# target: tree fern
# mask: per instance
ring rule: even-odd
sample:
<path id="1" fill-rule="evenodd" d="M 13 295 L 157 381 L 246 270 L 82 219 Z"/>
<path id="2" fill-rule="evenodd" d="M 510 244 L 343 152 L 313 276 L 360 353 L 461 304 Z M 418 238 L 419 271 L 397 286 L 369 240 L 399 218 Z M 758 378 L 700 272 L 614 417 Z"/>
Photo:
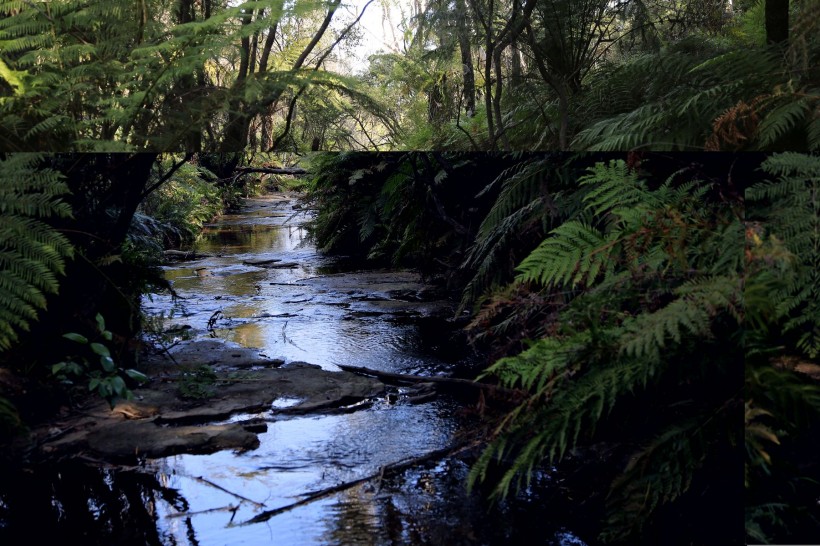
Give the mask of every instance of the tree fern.
<path id="1" fill-rule="evenodd" d="M 639 533 L 651 513 L 663 505 L 673 502 L 688 491 L 694 479 L 708 458 L 712 444 L 736 424 L 731 413 L 722 408 L 716 412 L 705 412 L 668 427 L 633 454 L 623 472 L 612 485 L 612 493 L 608 501 L 610 510 L 605 529 L 600 538 L 607 542 L 626 539 Z M 665 476 L 661 481 L 657 476 Z"/>
<path id="2" fill-rule="evenodd" d="M 488 289 L 505 279 L 510 272 L 509 254 L 511 247 L 520 242 L 520 233 L 532 229 L 544 229 L 559 217 L 563 210 L 571 211 L 574 205 L 565 199 L 568 175 L 566 166 L 561 166 L 559 157 L 538 156 L 521 158 L 498 175 L 495 180 L 479 193 L 479 197 L 499 186 L 498 195 L 489 211 L 480 224 L 476 238 L 462 265 L 462 269 L 475 270 L 464 291 L 459 311 L 476 300 Z"/>
<path id="3" fill-rule="evenodd" d="M 795 332 L 798 336 L 797 346 L 811 358 L 816 358 L 820 351 L 820 281 L 820 214 L 820 158 L 796 153 L 786 153 L 773 156 L 763 164 L 763 169 L 778 179 L 752 186 L 746 195 L 751 202 L 767 199 L 770 203 L 770 211 L 767 215 L 766 225 L 772 236 L 782 238 L 784 246 L 794 257 L 795 265 L 784 273 L 782 287 L 776 297 L 778 314 L 784 318 L 784 332 Z"/>
<path id="4" fill-rule="evenodd" d="M 818 146 L 816 122 L 818 99 L 816 85 L 809 72 L 796 67 L 784 68 L 782 53 L 775 48 L 752 47 L 727 49 L 717 41 L 701 36 L 702 47 L 692 47 L 694 38 L 681 41 L 655 54 L 633 57 L 612 70 L 606 69 L 590 77 L 590 88 L 582 99 L 583 108 L 581 115 L 592 117 L 578 133 L 573 144 L 577 148 L 609 151 L 650 147 L 654 150 L 723 149 L 770 149 L 783 146 L 813 150 Z M 814 62 L 818 49 L 812 45 L 805 49 L 805 55 Z"/>
<path id="5" fill-rule="evenodd" d="M 38 219 L 53 216 L 64 217 L 70 215 L 70 208 L 59 197 L 68 191 L 56 172 L 38 167 L 41 159 L 34 155 L 18 154 L 0 159 L 0 350 L 8 349 L 17 338 L 16 329 L 27 330 L 30 322 L 36 319 L 38 310 L 45 309 L 47 293 L 56 293 L 59 287 L 57 277 L 64 269 L 64 258 L 71 256 L 71 248 L 66 238 Z"/>
<path id="6" fill-rule="evenodd" d="M 660 359 L 662 350 L 670 344 L 680 344 L 686 337 L 704 339 L 710 337 L 711 320 L 719 313 L 728 312 L 740 323 L 741 317 L 740 311 L 742 295 L 740 279 L 736 277 L 720 276 L 702 278 L 686 282 L 672 292 L 679 297 L 657 311 L 642 314 L 624 323 L 624 333 L 621 338 L 621 352 L 638 358 Z"/>
<path id="7" fill-rule="evenodd" d="M 781 139 L 789 133 L 801 129 L 801 125 L 814 118 L 813 114 L 815 109 L 820 108 L 820 95 L 808 96 L 800 94 L 796 97 L 787 97 L 792 100 L 778 100 L 773 108 L 768 111 L 758 128 L 759 135 L 758 140 L 760 146 L 764 148 L 769 149 L 776 145 Z M 809 149 L 817 149 L 820 143 L 813 142 Z"/>
<path id="8" fill-rule="evenodd" d="M 599 230 L 582 221 L 573 220 L 565 223 L 549 233 L 550 235 L 539 247 L 523 260 L 518 269 L 520 273 L 517 279 L 524 282 L 535 281 L 546 286 L 564 286 L 574 288 L 580 284 L 585 285 L 591 284 L 602 270 L 611 272 L 612 261 L 610 255 L 618 241 L 616 234 L 605 235 Z"/>
<path id="9" fill-rule="evenodd" d="M 563 293 L 570 301 L 554 316 L 555 325 L 522 353 L 500 359 L 486 371 L 506 386 L 527 390 L 529 397 L 501 421 L 494 438 L 473 469 L 471 483 L 485 478 L 491 465 L 507 461 L 494 493 L 505 496 L 514 485 L 519 487 L 541 461 L 556 463 L 592 437 L 615 411 L 626 411 L 631 399 L 652 399 L 654 389 L 665 388 L 672 398 L 653 401 L 662 409 L 694 385 L 706 385 L 730 376 L 731 349 L 715 350 L 713 365 L 702 364 L 699 352 L 705 346 L 718 347 L 717 331 L 734 325 L 735 333 L 743 317 L 740 249 L 743 228 L 731 209 L 709 200 L 705 184 L 676 173 L 654 190 L 621 160 L 597 164 L 586 171 L 576 195 L 582 205 L 519 264 L 516 282 L 532 284 L 546 294 Z M 637 532 L 656 510 L 685 494 L 704 461 L 717 449 L 714 435 L 732 436 L 731 413 L 720 408 L 738 388 L 731 386 L 684 411 L 669 412 L 678 419 L 662 419 L 650 439 L 629 431 L 643 447 L 612 484 L 609 526 L 601 537 L 612 540 Z"/>

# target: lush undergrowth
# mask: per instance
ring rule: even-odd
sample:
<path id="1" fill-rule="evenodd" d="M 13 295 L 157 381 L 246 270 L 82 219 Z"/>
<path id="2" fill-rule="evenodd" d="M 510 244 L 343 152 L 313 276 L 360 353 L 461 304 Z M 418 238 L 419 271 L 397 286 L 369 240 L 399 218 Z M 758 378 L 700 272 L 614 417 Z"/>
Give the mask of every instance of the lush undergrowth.
<path id="1" fill-rule="evenodd" d="M 798 537 L 808 541 L 818 515 L 812 498 L 820 474 L 811 459 L 813 441 L 807 430 L 820 407 L 816 379 L 818 342 L 817 281 L 818 164 L 815 157 L 793 154 L 761 156 L 626 154 L 587 156 L 510 154 L 470 156 L 420 153 L 372 157 L 352 154 L 327 157 L 310 193 L 319 209 L 311 230 L 322 248 L 436 268 L 462 290 L 462 310 L 471 311 L 473 340 L 493 357 L 482 377 L 521 391 L 521 403 L 505 409 L 470 477 L 473 484 L 490 481 L 497 498 L 526 486 L 535 469 L 557 464 L 577 468 L 574 485 L 603 542 L 621 544 L 741 544 L 744 539 L 743 499 L 747 498 L 745 533 L 750 540 L 764 541 Z M 745 441 L 740 425 L 745 411 Z"/>

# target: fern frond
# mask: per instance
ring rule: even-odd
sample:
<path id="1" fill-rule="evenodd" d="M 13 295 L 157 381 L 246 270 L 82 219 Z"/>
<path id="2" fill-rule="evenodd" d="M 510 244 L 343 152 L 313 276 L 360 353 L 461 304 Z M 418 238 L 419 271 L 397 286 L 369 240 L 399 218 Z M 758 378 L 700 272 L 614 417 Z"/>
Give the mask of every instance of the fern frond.
<path id="1" fill-rule="evenodd" d="M 717 415 L 711 414 L 701 415 L 670 425 L 632 456 L 629 463 L 619 478 L 612 484 L 609 502 L 609 515 L 606 528 L 600 537 L 606 541 L 614 541 L 637 535 L 651 513 L 661 505 L 670 503 L 688 491 L 695 475 L 709 455 L 712 445 L 729 425 L 725 409 Z"/>
<path id="2" fill-rule="evenodd" d="M 39 167 L 40 157 L 24 154 L 7 156 L 0 160 L 0 264 L 0 350 L 8 349 L 17 336 L 14 329 L 27 330 L 30 322 L 36 319 L 37 311 L 46 307 L 45 293 L 55 293 L 58 288 L 57 276 L 63 272 L 65 258 L 71 255 L 72 248 L 64 237 L 38 219 L 53 216 L 68 216 L 71 210 L 59 198 L 67 190 L 56 173 Z"/>
<path id="3" fill-rule="evenodd" d="M 813 359 L 820 353 L 820 281 L 818 258 L 820 251 L 820 156 L 792 153 L 775 154 L 761 165 L 767 173 L 777 176 L 776 180 L 756 184 L 747 191 L 747 197 L 751 202 L 767 200 L 770 206 L 764 225 L 774 242 L 782 238 L 782 244 L 770 244 L 769 252 L 775 252 L 775 246 L 785 247 L 792 259 L 783 263 L 788 267 L 781 276 L 781 287 L 775 295 L 777 303 L 775 309 L 780 318 L 784 319 L 784 332 L 794 332 L 798 337 L 798 347 Z"/>
<path id="4" fill-rule="evenodd" d="M 620 352 L 638 358 L 660 359 L 661 349 L 666 348 L 668 340 L 681 344 L 685 333 L 689 338 L 703 339 L 711 337 L 710 328 L 712 318 L 723 312 L 731 313 L 740 323 L 741 285 L 737 278 L 725 276 L 715 276 L 686 282 L 674 291 L 679 297 L 664 307 L 652 313 L 644 313 L 624 324 L 625 332 L 620 341 Z"/>
<path id="5" fill-rule="evenodd" d="M 795 100 L 787 100 L 782 104 L 766 114 L 758 129 L 759 135 L 758 137 L 760 145 L 764 148 L 768 148 L 772 146 L 780 139 L 789 132 L 793 131 L 802 123 L 803 123 L 807 113 L 811 111 L 812 101 L 806 97 L 800 97 Z"/>
<path id="6" fill-rule="evenodd" d="M 610 257 L 619 241 L 616 234 L 606 236 L 597 229 L 579 220 L 574 220 L 565 223 L 550 232 L 549 236 L 528 256 L 524 259 L 517 269 L 520 273 L 516 279 L 522 282 L 536 282 L 542 285 L 559 287 L 566 286 L 574 288 L 580 284 L 590 285 L 595 280 L 601 271 L 610 270 L 614 265 Z"/>

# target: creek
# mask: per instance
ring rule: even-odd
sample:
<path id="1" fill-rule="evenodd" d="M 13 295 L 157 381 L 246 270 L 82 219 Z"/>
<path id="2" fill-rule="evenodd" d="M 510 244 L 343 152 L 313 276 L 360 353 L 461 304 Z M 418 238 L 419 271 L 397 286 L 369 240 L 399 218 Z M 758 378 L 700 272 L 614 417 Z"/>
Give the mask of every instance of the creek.
<path id="1" fill-rule="evenodd" d="M 392 388 L 382 397 L 345 412 L 298 415 L 276 414 L 276 410 L 300 402 L 281 398 L 268 413 L 233 415 L 230 421 L 264 417 L 268 430 L 259 434 L 259 448 L 242 452 L 222 451 L 206 455 L 185 454 L 142 461 L 138 467 L 92 467 L 70 463 L 54 466 L 0 487 L 0 538 L 52 532 L 63 538 L 82 538 L 85 544 L 296 545 L 327 544 L 543 544 L 555 546 L 586 546 L 570 528 L 571 508 L 554 501 L 556 485 L 548 472 L 537 473 L 529 487 L 513 498 L 494 505 L 464 489 L 469 468 L 469 457 L 437 458 L 382 479 L 371 480 L 259 520 L 258 515 L 295 503 L 308 493 L 377 473 L 385 466 L 416 458 L 458 443 L 472 418 L 463 414 L 463 402 L 444 395 L 411 404 L 405 388 Z M 361 265 L 322 255 L 307 239 L 304 223 L 310 218 L 289 196 L 273 195 L 248 200 L 242 212 L 225 215 L 206 229 L 195 250 L 206 257 L 163 267 L 179 299 L 164 293 L 146 295 L 143 308 L 159 327 L 178 336 L 169 343 L 211 338 L 258 351 L 259 355 L 288 363 L 305 361 L 332 372 L 344 364 L 403 374 L 442 375 L 471 368 L 470 355 L 447 323 L 454 307 L 438 291 L 410 271 L 359 270 Z"/>

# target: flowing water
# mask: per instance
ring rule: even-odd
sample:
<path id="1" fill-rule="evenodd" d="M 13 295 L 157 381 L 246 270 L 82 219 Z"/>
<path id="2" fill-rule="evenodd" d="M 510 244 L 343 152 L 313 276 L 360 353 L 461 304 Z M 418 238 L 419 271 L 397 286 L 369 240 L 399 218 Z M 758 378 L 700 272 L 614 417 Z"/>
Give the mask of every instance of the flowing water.
<path id="1" fill-rule="evenodd" d="M 138 469 L 90 469 L 85 466 L 56 466 L 32 476 L 17 477 L 10 489 L 0 487 L 0 532 L 23 528 L 22 520 L 36 521 L 29 530 L 53 531 L 65 538 L 81 536 L 87 544 L 182 544 L 201 545 L 266 544 L 289 545 L 334 544 L 518 544 L 582 545 L 586 544 L 562 525 L 572 511 L 550 504 L 555 486 L 547 473 L 536 475 L 530 488 L 515 498 L 494 506 L 464 490 L 469 464 L 455 456 L 412 467 L 397 476 L 371 480 L 280 513 L 270 513 L 304 498 L 304 494 L 379 473 L 379 468 L 453 445 L 464 425 L 459 402 L 442 396 L 420 404 L 410 404 L 400 389 L 360 410 L 342 414 L 275 417 L 260 436 L 260 448 L 242 453 L 224 451 L 208 455 L 182 455 L 147 461 Z M 466 364 L 465 350 L 450 341 L 445 319 L 453 309 L 411 271 L 356 271 L 319 253 L 307 240 L 303 224 L 309 217 L 291 199 L 275 195 L 249 201 L 242 213 L 225 216 L 206 230 L 196 249 L 209 257 L 164 268 L 180 300 L 164 293 L 145 297 L 144 309 L 166 328 L 192 339 L 213 337 L 258 350 L 260 355 L 287 361 L 306 361 L 335 372 L 342 363 L 394 372 L 427 375 L 445 374 Z M 279 407 L 299 401 L 278 400 Z"/>

